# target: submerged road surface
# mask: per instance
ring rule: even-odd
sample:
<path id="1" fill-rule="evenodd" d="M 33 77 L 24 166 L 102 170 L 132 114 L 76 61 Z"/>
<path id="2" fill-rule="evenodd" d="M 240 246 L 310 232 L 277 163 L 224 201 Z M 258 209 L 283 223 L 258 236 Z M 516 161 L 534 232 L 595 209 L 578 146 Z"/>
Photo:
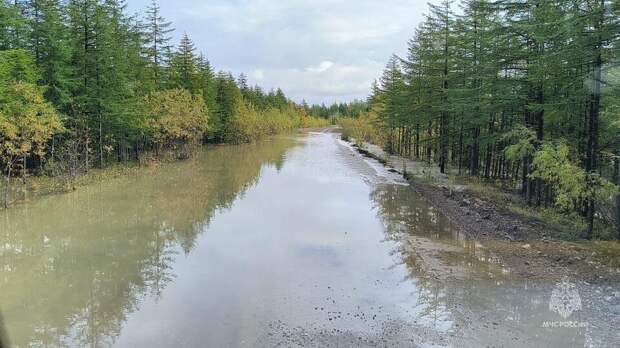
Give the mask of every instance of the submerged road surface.
<path id="1" fill-rule="evenodd" d="M 618 306 L 608 305 L 603 295 L 611 289 L 587 284 L 531 282 L 512 275 L 493 255 L 478 244 L 467 240 L 398 176 L 351 150 L 336 134 L 327 132 L 278 138 L 252 145 L 222 146 L 205 149 L 194 160 L 146 169 L 137 174 L 86 187 L 68 194 L 47 197 L 0 213 L 0 309 L 8 337 L 13 346 L 140 347 L 359 347 L 441 347 L 445 346 L 610 347 L 618 345 Z M 559 294 L 564 311 L 549 305 Z"/>

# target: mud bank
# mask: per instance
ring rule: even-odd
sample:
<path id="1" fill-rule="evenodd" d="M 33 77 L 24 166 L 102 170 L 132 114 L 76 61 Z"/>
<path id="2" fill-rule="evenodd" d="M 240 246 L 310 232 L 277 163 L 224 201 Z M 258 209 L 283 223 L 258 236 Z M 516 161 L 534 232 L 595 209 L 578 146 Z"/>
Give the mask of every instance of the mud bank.
<path id="1" fill-rule="evenodd" d="M 451 221 L 454 225 L 470 239 L 477 241 L 499 258 L 504 265 L 514 274 L 530 278 L 549 279 L 560 279 L 566 275 L 579 280 L 596 283 L 617 283 L 620 279 L 620 242 L 569 242 L 552 239 L 549 228 L 544 223 L 530 219 L 510 211 L 498 203 L 483 199 L 463 185 L 452 184 L 447 175 L 442 174 L 435 168 L 399 156 L 389 155 L 379 147 L 369 144 L 364 149 L 350 142 L 352 147 L 362 155 L 373 159 L 386 166 L 390 171 L 401 174 L 410 183 L 411 187 Z"/>

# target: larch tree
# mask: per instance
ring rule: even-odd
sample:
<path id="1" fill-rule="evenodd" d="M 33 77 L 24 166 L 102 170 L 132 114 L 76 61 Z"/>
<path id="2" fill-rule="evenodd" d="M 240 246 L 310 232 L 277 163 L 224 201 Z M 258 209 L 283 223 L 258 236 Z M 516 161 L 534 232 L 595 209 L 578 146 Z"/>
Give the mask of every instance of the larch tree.
<path id="1" fill-rule="evenodd" d="M 147 16 L 144 25 L 146 48 L 146 52 L 153 81 L 155 88 L 161 89 L 164 84 L 165 75 L 164 70 L 170 61 L 169 53 L 172 47 L 170 43 L 171 39 L 170 35 L 174 30 L 171 22 L 167 21 L 161 14 L 161 10 L 157 0 L 153 0 L 151 4 L 146 11 Z"/>
<path id="2" fill-rule="evenodd" d="M 12 84 L 8 89 L 5 97 L 7 101 L 0 106 L 0 158 L 4 164 L 5 182 L 4 207 L 8 207 L 11 188 L 11 177 L 15 168 L 19 164 L 22 170 L 25 170 L 27 157 L 35 155 L 42 158 L 46 153 L 48 140 L 55 134 L 64 129 L 59 115 L 51 103 L 44 100 L 42 88 L 30 83 L 19 81 Z"/>
<path id="3" fill-rule="evenodd" d="M 177 49 L 172 56 L 170 65 L 171 79 L 170 83 L 172 87 L 186 89 L 193 93 L 196 93 L 198 89 L 197 83 L 198 75 L 198 67 L 199 61 L 194 44 L 186 33 L 182 37 Z"/>
<path id="4" fill-rule="evenodd" d="M 407 56 L 398 62 L 402 70 L 400 87 L 393 89 L 392 57 L 379 86 L 374 85 L 367 101 L 371 110 L 377 110 L 381 120 L 377 130 L 384 133 L 387 150 L 402 155 L 433 161 L 447 174 L 453 165 L 460 173 L 508 183 L 520 189 L 527 204 L 542 207 L 556 206 L 560 211 L 580 214 L 587 226 L 584 236 L 591 237 L 595 234 L 594 223 L 598 218 L 608 224 L 611 190 L 619 145 L 617 119 L 618 79 L 613 77 L 616 72 L 620 37 L 619 8 L 617 1 L 601 0 L 586 0 L 574 2 L 513 0 L 508 1 L 468 0 L 461 3 L 461 10 L 454 14 L 450 0 L 430 7 L 430 13 L 419 26 L 409 43 Z M 371 118 L 361 117 L 360 122 L 368 122 Z"/>
<path id="5" fill-rule="evenodd" d="M 66 111 L 70 90 L 70 67 L 69 63 L 70 55 L 67 28 L 63 20 L 62 6 L 59 0 L 35 0 L 28 3 L 28 17 L 31 28 L 28 47 L 33 53 L 41 74 L 41 84 L 47 87 L 45 94 L 47 99 L 60 109 Z"/>

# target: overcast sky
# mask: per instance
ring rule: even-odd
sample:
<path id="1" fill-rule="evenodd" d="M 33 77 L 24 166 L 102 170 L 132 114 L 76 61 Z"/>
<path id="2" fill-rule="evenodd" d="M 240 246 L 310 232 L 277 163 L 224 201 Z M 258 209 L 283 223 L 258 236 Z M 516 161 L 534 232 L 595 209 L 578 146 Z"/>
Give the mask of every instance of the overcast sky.
<path id="1" fill-rule="evenodd" d="M 427 10 L 426 0 L 159 0 L 163 16 L 172 21 L 176 30 L 174 34 L 175 42 L 186 31 L 200 51 L 204 52 L 216 69 L 230 71 L 235 75 L 245 72 L 251 84 L 258 84 L 267 89 L 281 87 L 289 97 L 297 101 L 305 99 L 310 103 L 345 101 L 367 97 L 373 79 L 377 78 L 392 53 L 405 54 L 407 41 Z M 130 12 L 141 12 L 152 0 L 128 0 Z"/>

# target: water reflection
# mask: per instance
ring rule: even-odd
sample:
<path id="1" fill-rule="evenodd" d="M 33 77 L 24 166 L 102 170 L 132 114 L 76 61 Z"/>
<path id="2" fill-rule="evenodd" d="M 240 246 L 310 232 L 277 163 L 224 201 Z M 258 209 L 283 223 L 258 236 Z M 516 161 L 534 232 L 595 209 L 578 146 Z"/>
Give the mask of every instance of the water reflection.
<path id="1" fill-rule="evenodd" d="M 384 222 L 388 236 L 395 239 L 400 233 L 412 234 L 434 238 L 455 239 L 461 239 L 457 229 L 452 228 L 451 224 L 436 211 L 434 207 L 430 205 L 423 199 L 409 186 L 397 185 L 380 185 L 372 192 L 371 197 L 378 211 L 380 217 Z"/>
<path id="2" fill-rule="evenodd" d="M 359 346 L 408 346 L 425 343 L 430 346 L 555 346 L 591 343 L 600 346 L 616 342 L 613 320 L 593 292 L 582 292 L 584 307 L 573 319 L 590 322 L 588 330 L 549 330 L 541 328 L 541 321 L 558 319 L 547 307 L 552 284 L 516 278 L 501 265 L 488 247 L 467 240 L 435 209 L 388 173 L 379 173 L 329 134 L 314 134 L 298 139 L 279 139 L 263 144 L 208 149 L 193 161 L 165 165 L 65 195 L 49 197 L 0 214 L 0 306 L 10 338 L 15 346 L 124 346 L 128 347 L 203 346 Z"/>
<path id="3" fill-rule="evenodd" d="M 445 333 L 450 346 L 584 346 L 613 347 L 620 341 L 614 325 L 609 320 L 611 313 L 598 287 L 590 284 L 578 284 L 584 308 L 572 316 L 570 320 L 587 324 L 588 328 L 544 328 L 542 323 L 565 320 L 549 310 L 549 298 L 556 283 L 530 280 L 517 277 L 504 268 L 493 253 L 493 249 L 465 239 L 448 221 L 429 205 L 409 187 L 397 185 L 379 185 L 371 194 L 379 216 L 385 227 L 386 239 L 397 243 L 398 254 L 408 270 L 407 280 L 416 284 L 418 313 L 417 319 L 436 329 L 442 329 L 441 324 L 449 323 Z"/>
<path id="4" fill-rule="evenodd" d="M 146 295 L 158 296 L 174 276 L 171 266 L 180 253 L 188 253 L 194 248 L 197 236 L 203 231 L 217 211 L 228 209 L 238 196 L 258 181 L 262 167 L 266 165 L 281 167 L 285 153 L 294 143 L 292 139 L 278 138 L 266 144 L 216 147 L 203 152 L 194 160 L 179 164 L 166 165 L 142 171 L 133 177 L 125 177 L 101 184 L 82 188 L 71 194 L 46 197 L 34 203 L 0 213 L 0 309 L 4 313 L 6 327 L 13 346 L 108 346 L 117 337 L 128 314 L 134 311 Z"/>
<path id="5" fill-rule="evenodd" d="M 5 328 L 2 313 L 0 313 L 0 348 L 8 348 L 10 345 L 8 338 L 8 335 Z"/>

